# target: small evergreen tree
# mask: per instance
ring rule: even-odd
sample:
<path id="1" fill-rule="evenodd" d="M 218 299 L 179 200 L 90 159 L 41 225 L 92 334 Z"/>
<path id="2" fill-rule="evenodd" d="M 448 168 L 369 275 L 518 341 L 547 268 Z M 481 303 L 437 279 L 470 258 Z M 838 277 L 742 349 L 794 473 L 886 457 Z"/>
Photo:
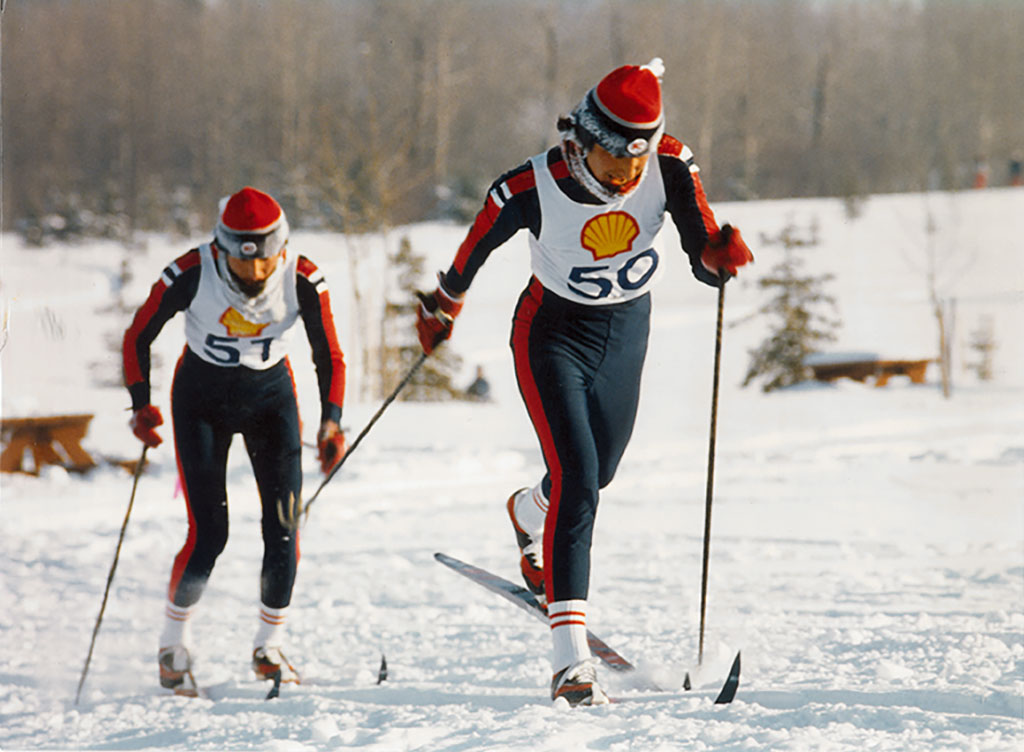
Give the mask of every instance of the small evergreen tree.
<path id="1" fill-rule="evenodd" d="M 788 224 L 776 238 L 762 238 L 765 245 L 783 245 L 783 258 L 766 276 L 758 281 L 758 286 L 774 296 L 754 314 L 768 317 L 772 321 L 769 335 L 758 347 L 750 351 L 751 360 L 743 382 L 743 387 L 763 377 L 762 390 L 768 392 L 796 384 L 809 378 L 807 356 L 818 351 L 819 344 L 836 339 L 833 331 L 841 325 L 839 321 L 817 311 L 824 306 L 835 310 L 836 300 L 822 291 L 822 286 L 832 279 L 833 275 L 807 276 L 800 273 L 801 259 L 797 258 L 796 249 L 800 247 L 818 245 L 816 227 L 812 227 L 810 239 L 797 237 L 794 226 Z"/>
<path id="2" fill-rule="evenodd" d="M 390 257 L 391 264 L 397 275 L 396 284 L 401 302 L 385 301 L 384 323 L 381 329 L 381 397 L 386 396 L 397 382 L 411 368 L 422 351 L 415 333 L 415 319 L 418 303 L 416 299 L 417 282 L 423 278 L 423 257 L 414 253 L 408 237 L 403 237 L 395 254 Z M 436 401 L 462 398 L 462 390 L 453 385 L 452 380 L 461 366 L 461 358 L 446 344 L 434 350 L 400 394 L 398 399 L 410 401 Z"/>
<path id="3" fill-rule="evenodd" d="M 991 316 L 986 316 L 981 319 L 977 328 L 971 333 L 969 345 L 979 359 L 967 366 L 974 371 L 979 381 L 991 381 L 994 376 L 994 356 L 997 346 L 995 338 L 994 322 Z"/>

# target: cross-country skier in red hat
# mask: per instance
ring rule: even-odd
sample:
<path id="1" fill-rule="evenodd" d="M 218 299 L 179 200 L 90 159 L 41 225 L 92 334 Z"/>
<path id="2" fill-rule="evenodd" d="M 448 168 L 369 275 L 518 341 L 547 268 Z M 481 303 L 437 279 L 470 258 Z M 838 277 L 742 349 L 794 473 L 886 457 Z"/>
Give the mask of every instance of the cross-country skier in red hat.
<path id="1" fill-rule="evenodd" d="M 181 310 L 185 312 L 186 346 L 176 368 L 170 394 L 175 448 L 188 514 L 188 538 L 173 563 L 158 656 L 161 686 L 179 691 L 192 689 L 190 618 L 229 534 L 225 471 L 233 435 L 241 434 L 251 461 L 261 500 L 264 549 L 261 577 L 261 601 L 253 644 L 252 665 L 258 677 L 268 679 L 281 670 L 286 681 L 298 679 L 280 649 L 299 556 L 297 535 L 281 525 L 277 505 L 301 494 L 301 440 L 297 398 L 287 350 L 293 326 L 301 319 L 309 342 L 319 384 L 321 410 L 318 439 L 322 471 L 327 473 L 343 456 L 346 444 L 340 427 L 346 368 L 335 330 L 326 281 L 312 261 L 288 249 L 288 222 L 278 202 L 268 194 L 247 186 L 223 202 L 213 240 L 187 252 L 166 267 L 125 334 L 123 346 L 124 376 L 134 410 L 131 425 L 136 436 L 150 448 L 162 443 L 156 429 L 163 421 L 159 408 L 150 402 L 150 346 L 166 322 Z"/>
<path id="2" fill-rule="evenodd" d="M 500 177 L 492 185 L 483 206 L 448 270 L 438 275 L 438 286 L 420 305 L 417 322 L 420 343 L 427 354 L 449 335 L 471 282 L 491 252 L 523 227 L 529 230 L 532 276 L 519 300 L 512 323 L 511 344 L 519 389 L 539 440 L 547 471 L 537 485 L 515 492 L 506 502 L 519 545 L 521 570 L 528 587 L 547 603 L 553 642 L 552 699 L 565 698 L 571 705 L 607 703 L 586 643 L 586 617 L 592 533 L 599 491 L 612 480 L 633 429 L 649 330 L 650 292 L 665 261 L 652 244 L 669 213 L 696 278 L 717 287 L 753 258 L 738 231 L 728 225 L 719 227 L 707 202 L 692 152 L 683 143 L 665 133 L 660 81 L 665 67 L 657 57 L 645 66 L 623 66 L 606 75 L 558 125 L 562 142 Z"/>

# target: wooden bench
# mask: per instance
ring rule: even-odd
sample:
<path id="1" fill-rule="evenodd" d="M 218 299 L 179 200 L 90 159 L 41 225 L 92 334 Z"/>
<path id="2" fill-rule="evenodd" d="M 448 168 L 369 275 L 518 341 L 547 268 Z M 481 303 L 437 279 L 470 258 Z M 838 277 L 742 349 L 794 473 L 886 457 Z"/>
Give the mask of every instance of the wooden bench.
<path id="1" fill-rule="evenodd" d="M 933 359 L 906 360 L 892 359 L 843 359 L 829 360 L 825 358 L 819 358 L 808 362 L 815 380 L 829 382 L 846 377 L 862 383 L 869 378 L 874 378 L 875 387 L 884 387 L 893 375 L 907 376 L 913 384 L 925 384 L 927 366 Z"/>
<path id="2" fill-rule="evenodd" d="M 34 462 L 34 474 L 38 475 L 43 466 L 50 464 L 64 467 L 69 470 L 81 472 L 96 466 L 95 461 L 81 446 L 93 414 L 71 415 L 22 418 L 6 418 L 0 421 L 0 433 L 4 446 L 0 459 L 0 472 L 28 472 L 21 467 L 26 449 L 31 449 Z"/>

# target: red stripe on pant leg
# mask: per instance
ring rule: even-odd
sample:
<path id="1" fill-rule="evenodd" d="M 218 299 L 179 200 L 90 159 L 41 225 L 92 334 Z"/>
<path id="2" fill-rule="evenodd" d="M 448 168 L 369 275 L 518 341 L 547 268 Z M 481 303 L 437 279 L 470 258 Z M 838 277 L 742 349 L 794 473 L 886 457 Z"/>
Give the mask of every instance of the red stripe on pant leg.
<path id="1" fill-rule="evenodd" d="M 290 378 L 293 395 L 295 399 L 297 413 L 300 438 L 300 447 L 301 445 L 302 423 L 301 414 L 298 407 L 299 404 L 294 374 L 289 357 L 285 356 L 285 364 Z M 301 555 L 299 539 L 300 531 L 298 528 L 293 533 L 293 537 L 296 555 L 296 568 L 297 568 Z"/>
<path id="2" fill-rule="evenodd" d="M 300 436 L 300 438 L 303 430 L 303 425 L 300 411 L 298 409 L 298 400 L 296 383 L 294 373 L 290 361 L 289 356 L 285 356 L 284 361 L 289 377 L 294 398 L 295 397 L 298 420 L 298 425 Z"/>
<path id="3" fill-rule="evenodd" d="M 532 369 L 529 354 L 529 342 L 534 320 L 544 293 L 543 286 L 534 278 L 529 286 L 529 295 L 522 303 L 516 314 L 516 321 L 513 336 L 513 346 L 516 375 L 532 423 L 538 436 L 551 480 L 551 490 L 547 517 L 557 520 L 562 484 L 562 471 L 554 440 Z M 545 585 L 548 602 L 553 601 L 551 570 L 551 554 L 554 526 L 546 524 L 543 545 Z"/>
<path id="4" fill-rule="evenodd" d="M 185 500 L 188 516 L 188 534 L 185 544 L 174 559 L 168 590 L 168 600 L 173 603 L 176 592 L 184 571 L 195 547 L 196 531 L 196 523 L 189 497 L 188 487 L 180 460 L 180 453 L 177 449 L 177 437 L 175 433 L 175 447 L 176 461 L 183 494 Z M 184 357 L 184 350 L 182 355 L 179 359 L 175 369 L 174 380 L 177 379 Z M 170 399 L 171 414 L 173 417 L 173 379 Z"/>

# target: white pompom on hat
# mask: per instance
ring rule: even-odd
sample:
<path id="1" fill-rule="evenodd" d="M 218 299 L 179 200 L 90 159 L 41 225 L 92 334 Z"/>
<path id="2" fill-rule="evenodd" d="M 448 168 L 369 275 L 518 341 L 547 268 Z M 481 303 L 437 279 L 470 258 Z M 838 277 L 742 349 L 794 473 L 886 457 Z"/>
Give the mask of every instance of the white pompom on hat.
<path id="1" fill-rule="evenodd" d="M 288 240 L 289 228 L 283 209 L 273 197 L 252 187 L 247 186 L 220 202 L 220 212 L 215 231 L 215 240 L 218 247 L 230 255 L 241 259 L 270 258 L 281 252 Z"/>
<path id="2" fill-rule="evenodd" d="M 566 120 L 563 135 L 571 138 L 587 151 L 595 142 L 615 156 L 642 156 L 656 149 L 664 130 L 664 119 L 660 82 L 666 68 L 661 58 L 654 58 L 644 66 L 626 65 L 613 70 L 588 92 Z"/>

